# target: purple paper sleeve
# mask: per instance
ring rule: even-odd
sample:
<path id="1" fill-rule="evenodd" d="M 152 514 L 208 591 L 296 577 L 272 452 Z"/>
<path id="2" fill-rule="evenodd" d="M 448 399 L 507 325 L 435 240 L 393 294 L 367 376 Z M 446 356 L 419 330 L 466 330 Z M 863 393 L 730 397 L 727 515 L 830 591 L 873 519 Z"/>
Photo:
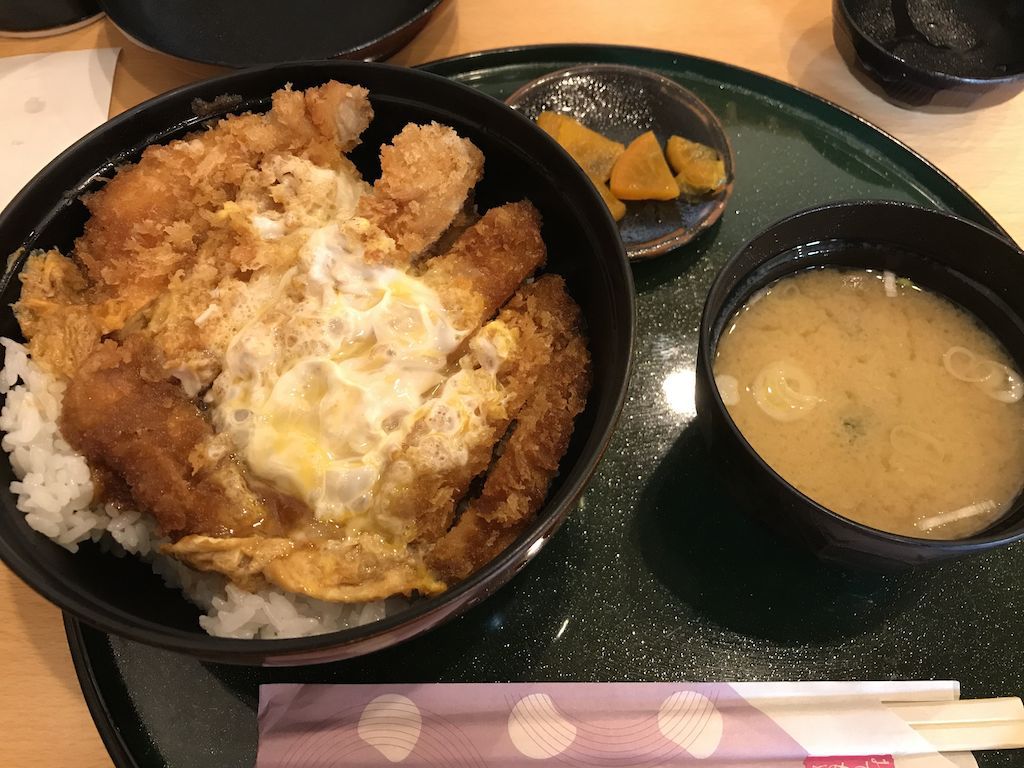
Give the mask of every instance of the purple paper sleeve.
<path id="1" fill-rule="evenodd" d="M 438 766 L 463 767 L 540 765 L 612 768 L 663 768 L 704 763 L 715 768 L 770 765 L 779 768 L 803 768 L 808 754 L 775 723 L 726 684 L 650 683 L 518 683 L 514 684 L 329 685 L 264 685 L 260 689 L 258 768 L 305 768 L 393 766 Z"/>

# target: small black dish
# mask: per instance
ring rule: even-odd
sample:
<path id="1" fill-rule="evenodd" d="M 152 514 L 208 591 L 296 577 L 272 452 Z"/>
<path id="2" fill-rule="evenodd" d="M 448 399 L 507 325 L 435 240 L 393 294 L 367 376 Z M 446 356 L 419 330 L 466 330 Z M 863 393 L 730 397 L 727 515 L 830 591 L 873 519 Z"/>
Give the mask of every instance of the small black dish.
<path id="1" fill-rule="evenodd" d="M 1004 84 L 1024 80 L 1024 3 L 1019 0 L 833 0 L 833 35 L 837 47 L 850 67 L 861 70 L 881 85 L 890 97 L 912 106 L 928 105 L 939 91 L 956 91 L 969 98 Z"/>
<path id="2" fill-rule="evenodd" d="M 10 305 L 19 295 L 18 273 L 28 253 L 39 248 L 69 250 L 88 216 L 80 197 L 97 188 L 121 164 L 136 161 L 147 146 L 176 139 L 227 113 L 267 110 L 272 93 L 288 84 L 300 90 L 332 79 L 368 88 L 375 117 L 350 157 L 367 179 L 379 175 L 379 148 L 408 123 L 438 121 L 473 141 L 485 155 L 484 176 L 474 193 L 481 210 L 528 197 L 543 215 L 542 235 L 549 251 L 546 271 L 561 275 L 582 311 L 589 334 L 594 373 L 591 391 L 544 507 L 516 542 L 468 579 L 436 597 L 414 601 L 409 607 L 374 623 L 318 636 L 276 640 L 212 638 L 199 627 L 197 610 L 135 557 L 116 558 L 87 543 L 74 555 L 29 528 L 8 486 L 15 477 L 6 453 L 0 459 L 0 558 L 27 584 L 69 614 L 108 633 L 211 661 L 240 664 L 295 665 L 334 661 L 376 651 L 416 636 L 458 615 L 490 595 L 533 559 L 570 513 L 607 446 L 624 401 L 629 378 L 635 321 L 635 302 L 631 271 L 612 219 L 596 190 L 576 163 L 538 126 L 489 96 L 437 75 L 395 66 L 357 62 L 323 61 L 257 68 L 191 84 L 152 99 L 116 117 L 77 142 L 44 168 L 0 214 L 0 254 L 14 254 L 0 283 L 0 336 L 22 338 Z M 217 105 L 196 115 L 195 104 Z"/>
<path id="3" fill-rule="evenodd" d="M 619 64 L 587 64 L 551 72 L 523 85 L 506 99 L 506 103 L 534 120 L 545 110 L 568 114 L 607 137 L 627 145 L 639 135 L 649 130 L 654 132 L 663 148 L 672 134 L 713 147 L 724 160 L 727 182 L 725 187 L 712 197 L 692 202 L 683 197 L 667 201 L 627 201 L 627 213 L 619 223 L 619 230 L 629 258 L 634 261 L 646 260 L 675 250 L 694 240 L 720 219 L 726 207 L 734 186 L 735 160 L 729 139 L 715 113 L 694 94 L 669 78 L 647 69 Z"/>
<path id="4" fill-rule="evenodd" d="M 176 0 L 172 3 L 149 0 L 99 0 L 110 19 L 126 36 L 144 47 L 188 60 L 236 68 L 295 61 L 340 58 L 373 61 L 388 58 L 409 43 L 424 26 L 440 4 L 440 0 L 391 0 L 375 3 L 328 0 L 216 0 Z"/>
<path id="5" fill-rule="evenodd" d="M 704 305 L 698 345 L 695 392 L 698 421 L 718 469 L 727 477 L 743 506 L 777 530 L 809 548 L 824 559 L 873 570 L 891 570 L 983 551 L 1024 539 L 1024 498 L 1018 498 L 1006 515 L 983 532 L 959 540 L 930 540 L 913 538 L 876 530 L 831 512 L 787 483 L 751 448 L 729 415 L 714 382 L 713 367 L 718 341 L 729 319 L 754 292 L 783 276 L 807 268 L 827 265 L 890 270 L 946 297 L 973 313 L 1003 344 L 1020 368 L 1024 368 L 1024 295 L 1018 288 L 1024 283 L 1024 254 L 1013 243 L 963 218 L 903 203 L 882 201 L 836 203 L 800 212 L 772 225 L 748 242 L 717 274 Z"/>

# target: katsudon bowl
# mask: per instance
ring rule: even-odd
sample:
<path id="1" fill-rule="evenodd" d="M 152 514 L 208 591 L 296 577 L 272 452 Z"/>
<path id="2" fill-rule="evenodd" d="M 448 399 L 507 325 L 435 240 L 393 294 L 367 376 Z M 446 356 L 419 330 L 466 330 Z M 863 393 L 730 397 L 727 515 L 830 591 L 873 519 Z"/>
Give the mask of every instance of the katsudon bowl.
<path id="1" fill-rule="evenodd" d="M 495 592 L 534 557 L 570 513 L 606 447 L 623 403 L 630 371 L 635 309 L 630 269 L 614 222 L 593 186 L 572 159 L 536 125 L 503 104 L 468 87 L 428 73 L 386 65 L 330 61 L 252 69 L 180 88 L 151 100 L 115 118 L 73 145 L 39 173 L 0 215 L 0 251 L 13 255 L 3 279 L 0 336 L 22 339 L 10 305 L 20 296 L 18 274 L 29 251 L 59 247 L 66 254 L 88 218 L 80 197 L 98 188 L 118 165 L 137 160 L 144 147 L 176 139 L 223 115 L 268 110 L 271 93 L 290 84 L 298 90 L 333 80 L 367 87 L 375 116 L 351 158 L 367 180 L 379 175 L 378 148 L 409 122 L 437 121 L 476 143 L 485 156 L 484 175 L 474 194 L 480 210 L 528 197 L 540 211 L 548 259 L 545 271 L 563 276 L 569 293 L 581 308 L 592 357 L 593 383 L 584 411 L 577 417 L 572 439 L 541 510 L 515 542 L 470 577 L 435 597 L 411 599 L 406 607 L 375 622 L 331 633 L 290 639 L 233 639 L 206 635 L 198 623 L 199 611 L 177 591 L 169 588 L 140 559 L 113 556 L 87 541 L 74 555 L 28 526 L 9 487 L 15 477 L 6 453 L 0 463 L 0 557 L 25 582 L 64 611 L 108 633 L 212 661 L 243 664 L 292 665 L 340 660 L 394 645 L 449 620 Z"/>
<path id="2" fill-rule="evenodd" d="M 865 570 L 894 571 L 981 552 L 1024 539 L 1024 495 L 1019 494 L 1002 515 L 977 533 L 954 539 L 929 539 L 886 532 L 839 515 L 798 490 L 770 466 L 752 447 L 730 414 L 714 378 L 717 348 L 737 311 L 770 283 L 809 269 L 831 267 L 885 271 L 910 279 L 915 285 L 954 302 L 982 322 L 1005 349 L 1018 371 L 1024 368 L 1024 296 L 1017 287 L 1024 283 L 1024 253 L 1004 237 L 960 217 L 899 202 L 874 201 L 835 203 L 797 213 L 769 226 L 740 249 L 720 270 L 711 287 L 702 313 L 696 367 L 695 397 L 698 423 L 717 467 L 741 507 L 786 538 L 812 551 L 822 559 Z"/>

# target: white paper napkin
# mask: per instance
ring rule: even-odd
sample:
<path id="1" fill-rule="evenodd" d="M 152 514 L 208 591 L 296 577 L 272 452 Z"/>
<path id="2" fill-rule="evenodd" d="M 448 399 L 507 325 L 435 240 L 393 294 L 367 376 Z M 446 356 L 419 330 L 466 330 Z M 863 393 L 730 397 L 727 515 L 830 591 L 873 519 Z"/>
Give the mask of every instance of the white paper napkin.
<path id="1" fill-rule="evenodd" d="M 119 48 L 25 55 L 0 59 L 0 152 L 0 208 L 6 205 L 34 175 L 63 150 L 107 119 L 113 79 Z"/>

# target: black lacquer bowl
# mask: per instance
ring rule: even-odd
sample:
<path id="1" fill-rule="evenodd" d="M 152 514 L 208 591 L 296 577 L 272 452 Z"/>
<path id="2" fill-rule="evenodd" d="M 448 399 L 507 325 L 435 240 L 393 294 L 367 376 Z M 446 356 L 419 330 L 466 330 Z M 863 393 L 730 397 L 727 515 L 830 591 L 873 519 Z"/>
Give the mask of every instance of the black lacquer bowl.
<path id="1" fill-rule="evenodd" d="M 1018 0 L 833 0 L 833 38 L 849 67 L 861 70 L 878 83 L 892 99 L 911 106 L 927 105 L 939 92 L 951 92 L 953 103 L 970 104 L 978 95 L 1007 84 L 1024 82 L 1024 5 Z"/>
<path id="2" fill-rule="evenodd" d="M 68 149 L 33 179 L 0 216 L 0 253 L 56 247 L 66 251 L 81 231 L 87 214 L 79 196 L 97 187 L 117 164 L 137 159 L 144 146 L 177 138 L 221 113 L 268 109 L 270 93 L 290 83 L 301 89 L 335 79 L 368 87 L 376 117 L 351 158 L 369 179 L 379 174 L 378 148 L 409 122 L 439 121 L 474 141 L 486 157 L 484 178 L 475 191 L 480 209 L 528 197 L 539 208 L 544 220 L 542 233 L 549 252 L 547 270 L 563 275 L 586 320 L 593 359 L 594 385 L 545 506 L 526 532 L 499 557 L 462 584 L 437 597 L 416 601 L 411 607 L 374 624 L 315 637 L 281 640 L 235 640 L 209 637 L 198 627 L 196 610 L 134 558 L 115 559 L 88 545 L 73 555 L 27 527 L 8 488 L 14 474 L 5 458 L 0 464 L 0 557 L 27 583 L 65 611 L 110 633 L 219 662 L 254 664 L 300 664 L 342 659 L 384 648 L 421 633 L 468 609 L 506 582 L 535 555 L 568 515 L 605 449 L 623 403 L 629 375 L 635 320 L 632 277 L 615 225 L 597 192 L 571 158 L 536 125 L 496 100 L 436 75 L 392 66 L 351 62 L 315 62 L 254 69 L 187 86 L 153 99 L 107 123 Z M 20 258 L 12 263 L 0 284 L 0 335 L 21 338 L 9 305 L 18 297 Z M 194 115 L 192 104 L 209 104 L 226 93 L 232 97 L 217 115 Z"/>
<path id="3" fill-rule="evenodd" d="M 718 341 L 730 318 L 754 292 L 781 277 L 803 269 L 827 265 L 892 271 L 961 305 L 982 321 L 1003 344 L 1021 369 L 1024 362 L 1024 254 L 1008 240 L 957 216 L 896 202 L 851 202 L 832 204 L 794 214 L 759 233 L 722 267 L 710 289 L 702 314 L 696 371 L 695 397 L 699 424 L 719 470 L 726 475 L 746 508 L 781 533 L 804 544 L 824 559 L 875 570 L 891 570 L 983 551 L 1024 539 L 1024 498 L 1018 498 L 1006 515 L 986 530 L 966 538 L 948 541 L 919 539 L 876 530 L 833 513 L 789 485 L 751 448 L 729 415 L 714 383 L 713 366 Z"/>
<path id="4" fill-rule="evenodd" d="M 438 9 L 441 0 L 391 0 L 375 3 L 328 0 L 219 0 L 211 3 L 204 0 L 98 0 L 110 21 L 130 39 L 142 46 L 184 59 L 222 66 L 240 68 L 294 61 L 336 58 L 369 61 L 380 61 L 392 56 L 412 41 Z"/>

